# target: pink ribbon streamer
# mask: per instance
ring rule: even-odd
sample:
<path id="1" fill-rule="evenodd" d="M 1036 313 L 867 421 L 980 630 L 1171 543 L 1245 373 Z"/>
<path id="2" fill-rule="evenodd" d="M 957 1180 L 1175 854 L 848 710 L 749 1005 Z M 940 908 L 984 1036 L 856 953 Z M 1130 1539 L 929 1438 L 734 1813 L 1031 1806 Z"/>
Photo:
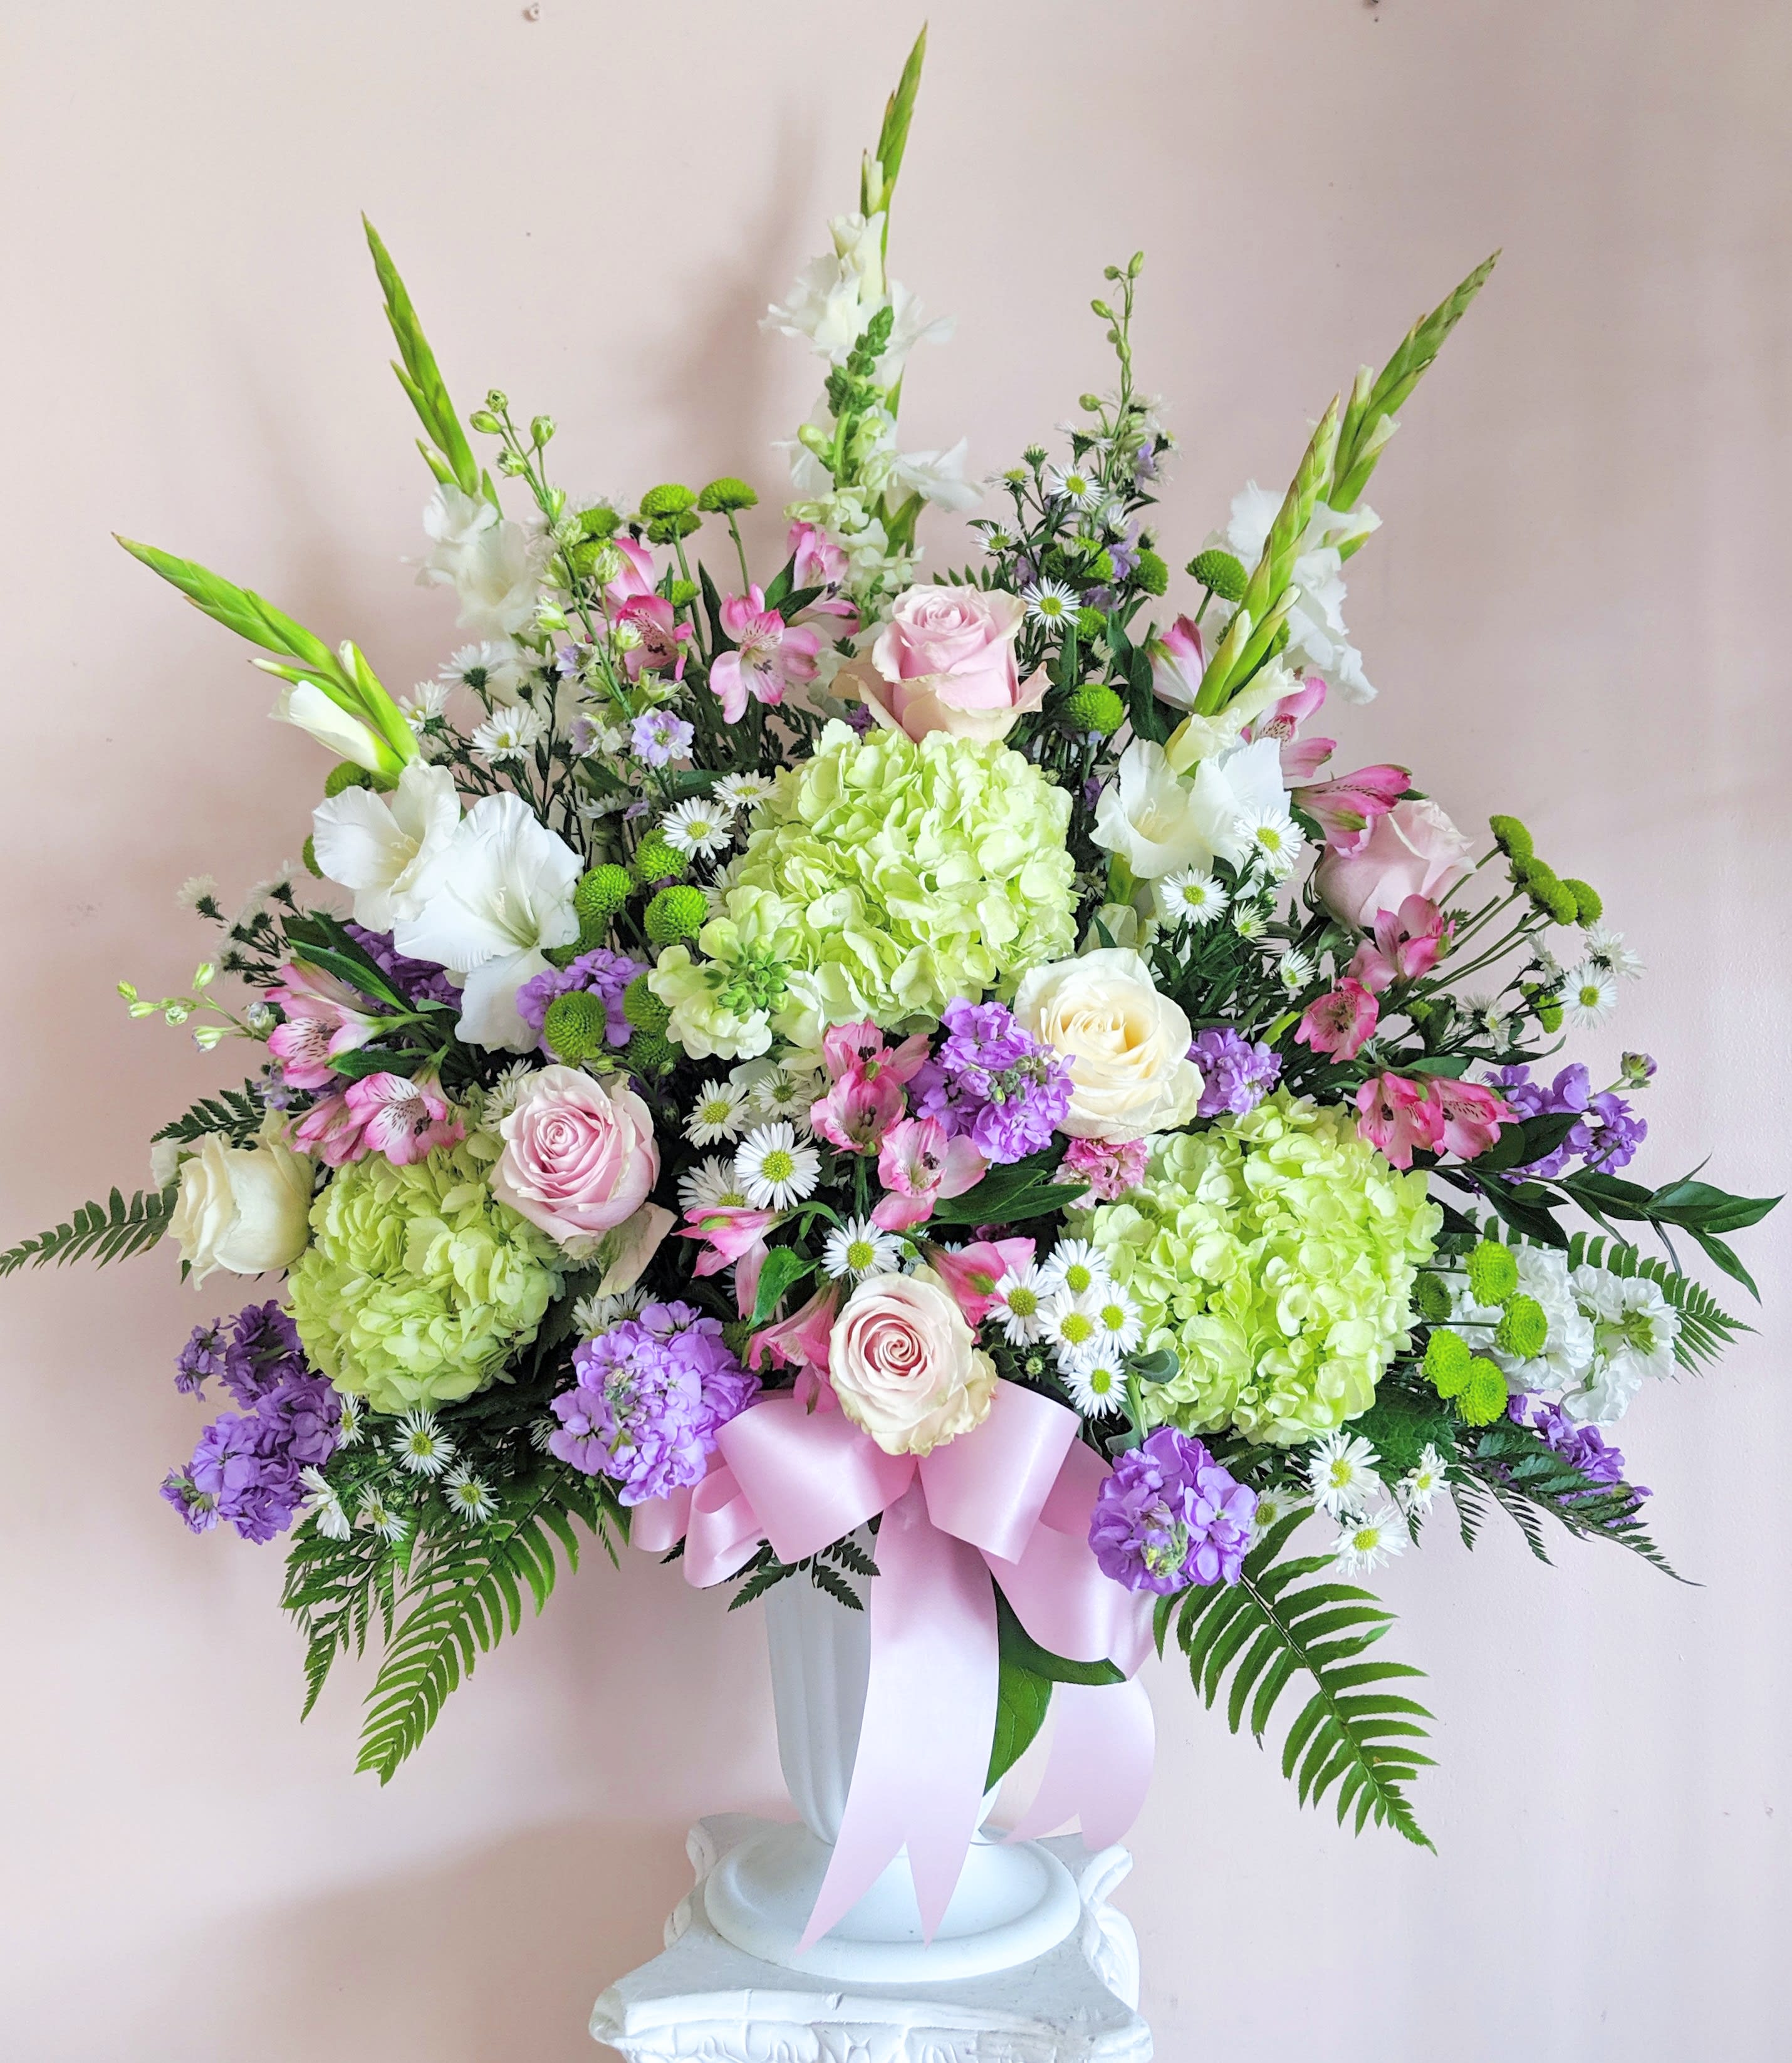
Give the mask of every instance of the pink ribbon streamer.
<path id="1" fill-rule="evenodd" d="M 1077 1662 L 1112 1659 L 1130 1679 L 1123 1686 L 1056 1685 L 1053 1741 L 1038 1796 L 1013 1839 L 1029 1838 L 1079 1814 L 1091 1845 L 1116 1840 L 1137 1814 L 1149 1782 L 1154 1743 L 1149 1702 L 1133 1677 L 1152 1645 L 1147 1602 L 1102 1574 L 1088 1546 L 1089 1518 L 1108 1466 L 1077 1439 L 1075 1415 L 1036 1393 L 999 1381 L 989 1414 L 976 1430 L 919 1457 L 888 1454 L 840 1412 L 810 1413 L 789 1395 L 765 1398 L 722 1428 L 710 1473 L 699 1485 L 635 1508 L 630 1536 L 639 1547 L 661 1552 L 684 1539 L 687 1580 L 703 1588 L 738 1572 L 765 1539 L 783 1562 L 799 1562 L 882 1513 L 870 1603 L 871 1659 L 864 1716 L 841 1830 L 801 1944 L 808 1948 L 845 1915 L 906 1846 L 926 1940 L 942 1923 L 978 1824 L 997 1707 L 999 1662 L 993 1577 L 1029 1634 L 1046 1650 Z"/>

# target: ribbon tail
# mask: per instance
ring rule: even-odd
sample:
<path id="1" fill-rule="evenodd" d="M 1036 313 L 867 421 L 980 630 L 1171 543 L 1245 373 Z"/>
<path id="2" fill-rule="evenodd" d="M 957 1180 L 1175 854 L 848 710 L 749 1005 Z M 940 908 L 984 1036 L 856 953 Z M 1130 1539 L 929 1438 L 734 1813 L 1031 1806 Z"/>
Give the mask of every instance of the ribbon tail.
<path id="1" fill-rule="evenodd" d="M 1085 1845 L 1093 1851 L 1118 1841 L 1138 1815 L 1150 1784 L 1154 1752 L 1154 1720 L 1148 1695 L 1135 1678 L 1119 1685 L 1096 1686 L 1060 1683 L 1053 1687 L 1053 1734 L 1047 1764 L 1037 1796 L 1008 1838 L 1014 1842 L 1039 1838 L 1074 1816 L 1080 1818 Z"/>
<path id="2" fill-rule="evenodd" d="M 931 1940 L 945 1915 L 979 1821 L 997 1707 L 998 1656 L 993 1590 L 987 1568 L 977 1551 L 932 1526 L 921 1488 L 913 1484 L 884 1514 L 876 1546 L 880 1575 L 871 1588 L 871 1661 L 864 1715 L 847 1804 L 831 1861 L 799 1948 L 808 1949 L 855 1905 L 906 1844 L 925 1940 Z"/>

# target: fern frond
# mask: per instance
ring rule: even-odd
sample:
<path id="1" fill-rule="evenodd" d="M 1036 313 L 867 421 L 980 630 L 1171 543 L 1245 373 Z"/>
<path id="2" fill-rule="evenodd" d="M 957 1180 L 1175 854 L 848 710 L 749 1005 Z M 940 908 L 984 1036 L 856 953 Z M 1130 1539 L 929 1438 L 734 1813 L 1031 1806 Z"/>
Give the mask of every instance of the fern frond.
<path id="1" fill-rule="evenodd" d="M 1519 1526 L 1536 1557 L 1548 1563 L 1541 1518 L 1547 1514 L 1577 1538 L 1613 1542 L 1626 1548 L 1677 1581 L 1682 1580 L 1638 1520 L 1637 1494 L 1628 1484 L 1613 1487 L 1594 1482 L 1548 1446 L 1532 1429 L 1508 1422 L 1498 1422 L 1480 1433 L 1471 1448 L 1460 1455 L 1460 1466 L 1475 1478 Z"/>
<path id="2" fill-rule="evenodd" d="M 167 1229 L 177 1195 L 175 1184 L 159 1191 L 138 1191 L 127 1203 L 115 1186 L 106 1205 L 93 1200 L 82 1205 L 66 1222 L 0 1253 L 0 1278 L 29 1265 L 38 1268 L 52 1261 L 59 1265 L 91 1257 L 97 1265 L 125 1258 L 155 1246 Z"/>
<path id="3" fill-rule="evenodd" d="M 1621 1277 L 1644 1278 L 1657 1285 L 1680 1320 L 1675 1348 L 1677 1362 L 1691 1373 L 1713 1365 L 1738 1336 L 1754 1329 L 1725 1311 L 1701 1283 L 1682 1273 L 1657 1257 L 1646 1255 L 1633 1244 L 1605 1236 L 1577 1233 L 1570 1241 L 1567 1259 L 1570 1268 L 1586 1265 Z"/>
<path id="4" fill-rule="evenodd" d="M 240 1090 L 223 1090 L 217 1097 L 199 1099 L 190 1109 L 152 1135 L 152 1144 L 171 1140 L 188 1144 L 213 1132 L 227 1135 L 232 1147 L 241 1148 L 258 1132 L 267 1112 L 252 1082 L 245 1082 Z"/>
<path id="5" fill-rule="evenodd" d="M 1289 1727 L 1283 1747 L 1283 1773 L 1296 1781 L 1300 1802 L 1316 1804 L 1334 1788 L 1339 1824 L 1353 1813 L 1357 1832 L 1372 1818 L 1419 1846 L 1432 1846 L 1413 1817 L 1404 1788 L 1432 1759 L 1414 1744 L 1426 1739 L 1427 1709 L 1387 1685 L 1424 1674 L 1411 1665 L 1361 1658 L 1384 1634 L 1393 1616 L 1366 1590 L 1335 1580 L 1310 1581 L 1331 1569 L 1330 1557 L 1309 1557 L 1278 1564 L 1275 1558 L 1305 1514 L 1297 1513 L 1272 1530 L 1246 1558 L 1238 1582 L 1190 1590 L 1174 1611 L 1175 1630 L 1197 1690 L 1210 1710 L 1226 1688 L 1227 1724 L 1235 1734 L 1246 1721 L 1259 1743 L 1284 1691 L 1298 1674 L 1309 1677 L 1316 1687 Z"/>

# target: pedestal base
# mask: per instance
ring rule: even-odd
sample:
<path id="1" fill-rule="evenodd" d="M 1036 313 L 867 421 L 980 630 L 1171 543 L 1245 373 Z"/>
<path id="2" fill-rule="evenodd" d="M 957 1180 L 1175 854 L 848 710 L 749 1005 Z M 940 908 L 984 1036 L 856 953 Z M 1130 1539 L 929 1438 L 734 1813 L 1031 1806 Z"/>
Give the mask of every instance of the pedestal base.
<path id="1" fill-rule="evenodd" d="M 928 1983 L 850 1983 L 762 1961 L 726 1940 L 709 1921 L 703 1894 L 712 1872 L 746 1842 L 764 1836 L 769 1822 L 731 1814 L 704 1819 L 691 1832 L 687 1846 L 698 1881 L 666 1923 L 666 1952 L 606 1990 L 594 2006 L 590 2031 L 634 2063 L 1150 2063 L 1150 2033 L 1136 2012 L 1138 1959 L 1130 1924 L 1106 1900 L 1131 1866 L 1127 1851 L 1115 1846 L 1091 1855 L 1073 1836 L 1040 1844 L 1076 1885 L 1081 1915 L 1069 1936 L 1034 1960 L 986 1975 Z"/>

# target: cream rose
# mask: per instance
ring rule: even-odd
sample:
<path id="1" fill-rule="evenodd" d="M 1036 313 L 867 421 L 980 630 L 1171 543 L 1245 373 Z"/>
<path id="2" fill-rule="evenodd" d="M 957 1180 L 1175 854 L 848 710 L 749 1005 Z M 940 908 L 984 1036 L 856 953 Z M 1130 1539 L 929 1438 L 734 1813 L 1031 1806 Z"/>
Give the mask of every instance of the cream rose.
<path id="1" fill-rule="evenodd" d="M 973 1430 L 987 1416 L 993 1400 L 996 1371 L 989 1357 L 976 1347 L 973 1333 L 956 1302 L 931 1269 L 921 1269 L 912 1276 L 876 1276 L 859 1285 L 832 1326 L 828 1345 L 828 1377 L 842 1411 L 888 1454 L 925 1455 L 934 1447 Z"/>
<path id="2" fill-rule="evenodd" d="M 221 1133 L 204 1134 L 179 1167 L 179 1190 L 169 1226 L 195 1288 L 218 1269 L 246 1277 L 282 1269 L 296 1261 L 308 1243 L 314 1162 L 291 1149 L 278 1132 L 279 1120 L 270 1116 L 254 1146 L 235 1149 Z"/>
<path id="3" fill-rule="evenodd" d="M 505 1146 L 491 1177 L 493 1193 L 578 1258 L 591 1256 L 600 1240 L 640 1211 L 658 1176 L 660 1162 L 650 1112 L 639 1095 L 625 1084 L 608 1088 L 578 1068 L 551 1064 L 527 1078 L 514 1108 L 497 1126 Z"/>
<path id="4" fill-rule="evenodd" d="M 836 694 L 856 691 L 878 722 L 917 741 L 935 730 L 985 743 L 1001 740 L 1022 714 L 1040 706 L 1049 682 L 1041 668 L 1023 685 L 1019 679 L 1014 645 L 1025 618 L 1025 605 L 1009 593 L 919 585 L 900 596 L 869 656 L 844 669 L 834 684 Z"/>
<path id="5" fill-rule="evenodd" d="M 1069 1112 L 1058 1128 L 1072 1136 L 1125 1140 L 1175 1128 L 1194 1116 L 1202 1089 L 1202 1075 L 1188 1057 L 1192 1032 L 1183 1011 L 1156 989 L 1146 960 L 1130 949 L 1111 947 L 1033 970 L 1022 978 L 1013 1013 L 1031 1036 L 1052 1045 L 1070 1061 L 1073 1088 Z"/>

